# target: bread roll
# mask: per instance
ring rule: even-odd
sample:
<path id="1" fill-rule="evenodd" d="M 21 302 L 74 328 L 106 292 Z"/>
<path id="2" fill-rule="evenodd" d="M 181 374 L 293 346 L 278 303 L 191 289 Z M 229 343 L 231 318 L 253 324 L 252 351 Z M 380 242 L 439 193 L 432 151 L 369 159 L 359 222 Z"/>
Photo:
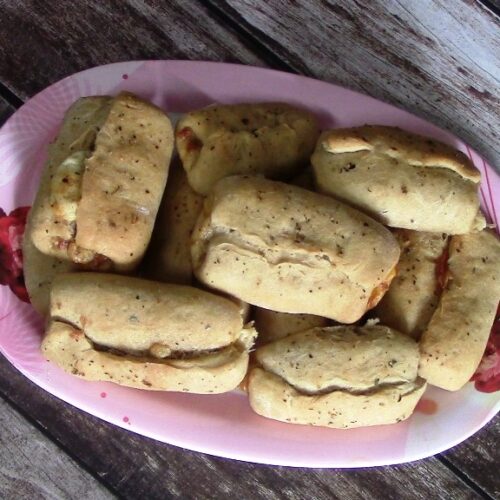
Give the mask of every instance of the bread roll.
<path id="1" fill-rule="evenodd" d="M 256 104 L 216 105 L 188 113 L 178 123 L 176 129 L 176 145 L 191 186 L 198 193 L 207 195 L 217 181 L 226 176 L 236 174 L 262 174 L 268 177 L 281 178 L 291 176 L 302 166 L 308 162 L 319 134 L 319 130 L 315 117 L 309 112 L 282 103 L 262 103 Z"/>
<path id="2" fill-rule="evenodd" d="M 346 428 L 394 423 L 409 418 L 426 387 L 425 381 L 417 377 L 419 353 L 417 343 L 409 337 L 384 326 L 377 326 L 316 328 L 295 334 L 258 348 L 255 354 L 257 367 L 250 370 L 248 388 L 251 407 L 262 416 L 286 422 L 341 428 Z"/>
<path id="3" fill-rule="evenodd" d="M 139 263 L 148 245 L 157 211 L 167 178 L 170 159 L 173 148 L 173 133 L 169 119 L 162 111 L 130 94 L 121 94 L 116 97 L 90 97 L 80 99 L 69 108 L 56 141 L 49 147 L 49 156 L 33 208 L 33 243 L 43 253 L 55 257 L 89 265 L 96 269 L 126 271 L 134 268 Z"/>
<path id="4" fill-rule="evenodd" d="M 23 257 L 23 271 L 25 284 L 31 304 L 37 312 L 46 317 L 49 311 L 49 301 L 51 285 L 56 275 L 74 270 L 76 266 L 73 262 L 52 257 L 41 253 L 34 245 L 31 238 L 32 231 L 31 226 L 31 218 L 29 214 L 25 230 L 22 247 Z"/>
<path id="5" fill-rule="evenodd" d="M 258 333 L 258 343 L 262 345 L 269 342 L 283 338 L 289 335 L 315 327 L 322 327 L 326 326 L 331 322 L 327 318 L 306 314 L 294 314 L 278 312 L 262 308 L 256 308 L 254 315 L 256 329 Z"/>
<path id="6" fill-rule="evenodd" d="M 237 387 L 245 375 L 248 363 L 248 351 L 253 343 L 255 332 L 252 327 L 245 327 L 237 306 L 227 299 L 190 287 L 165 284 L 115 275 L 90 273 L 70 274 L 57 276 L 52 287 L 50 313 L 51 321 L 42 344 L 42 350 L 47 359 L 69 372 L 89 380 L 111 381 L 119 384 L 142 389 L 204 393 L 217 393 L 229 391 Z"/>
<path id="7" fill-rule="evenodd" d="M 433 233 L 404 230 L 396 230 L 394 233 L 401 246 L 401 257 L 397 267 L 397 275 L 393 280 L 389 289 L 375 309 L 375 314 L 382 323 L 411 336 L 417 340 L 426 327 L 437 306 L 441 292 L 437 275 L 439 263 L 448 245 L 448 236 L 443 233 Z"/>
<path id="8" fill-rule="evenodd" d="M 485 231 L 452 237 L 449 248 L 448 279 L 436 310 L 422 336 L 420 343 L 421 357 L 419 374 L 431 384 L 452 391 L 460 389 L 469 381 L 479 364 L 485 349 L 500 298 L 500 242 L 493 232 Z"/>
<path id="9" fill-rule="evenodd" d="M 485 221 L 479 210 L 478 190 L 480 181 L 480 173 L 463 153 L 435 140 L 409 133 L 395 127 L 373 126 L 332 130 L 321 135 L 312 159 L 317 185 L 320 191 L 334 196 L 367 213 L 385 225 L 421 231 L 440 232 L 451 234 L 461 234 L 485 227 Z"/>
<path id="10" fill-rule="evenodd" d="M 175 163 L 170 173 L 165 192 L 159 211 L 146 261 L 146 270 L 147 276 L 154 280 L 182 284 L 191 284 L 193 277 L 190 248 L 191 244 L 191 234 L 203 204 L 203 198 L 194 192 L 188 183 L 185 172 L 179 164 Z"/>
<path id="11" fill-rule="evenodd" d="M 369 308 L 375 306 L 392 279 L 399 256 L 399 245 L 388 230 L 365 215 L 333 199 L 293 186 L 256 177 L 234 176 L 220 180 L 206 201 L 193 233 L 192 255 L 194 271 L 199 280 L 212 287 L 229 293 L 251 304 L 280 312 L 313 314 L 346 323 L 357 321 Z"/>

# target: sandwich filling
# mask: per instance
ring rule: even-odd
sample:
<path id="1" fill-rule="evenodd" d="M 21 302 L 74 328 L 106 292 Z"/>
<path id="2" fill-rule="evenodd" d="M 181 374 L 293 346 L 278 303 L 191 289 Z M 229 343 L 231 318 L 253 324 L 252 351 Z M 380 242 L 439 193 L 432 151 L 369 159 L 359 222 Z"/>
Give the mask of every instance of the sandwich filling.
<path id="1" fill-rule="evenodd" d="M 248 352 L 252 347 L 257 334 L 252 324 L 245 325 L 236 340 L 229 344 L 210 349 L 171 350 L 168 343 L 153 343 L 148 349 L 140 350 L 124 347 L 123 344 L 115 347 L 112 342 L 105 345 L 91 338 L 87 332 L 64 318 L 52 317 L 50 322 L 59 324 L 62 326 L 66 325 L 73 332 L 69 335 L 74 339 L 78 338 L 87 342 L 90 349 L 99 352 L 103 352 L 120 357 L 130 357 L 136 360 L 152 363 L 167 364 L 181 368 L 193 365 L 200 366 L 221 366 L 243 352 Z"/>
<path id="2" fill-rule="evenodd" d="M 130 387 L 149 390 L 163 390 L 204 394 L 226 392 L 236 388 L 244 377 L 248 366 L 248 351 L 256 333 L 251 326 L 243 328 L 240 337 L 233 343 L 211 351 L 175 352 L 164 358 L 155 357 L 148 352 L 135 352 L 119 350 L 96 344 L 88 337 L 84 331 L 66 322 L 51 320 L 41 347 L 45 357 L 69 373 L 92 381 L 107 381 Z"/>

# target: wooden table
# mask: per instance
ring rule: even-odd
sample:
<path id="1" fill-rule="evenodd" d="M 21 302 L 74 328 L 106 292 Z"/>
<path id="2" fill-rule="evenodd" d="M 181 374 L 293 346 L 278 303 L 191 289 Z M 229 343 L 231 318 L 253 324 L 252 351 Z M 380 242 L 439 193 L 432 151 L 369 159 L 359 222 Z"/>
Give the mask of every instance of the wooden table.
<path id="1" fill-rule="evenodd" d="M 70 73 L 99 64 L 134 59 L 190 59 L 238 62 L 305 74 L 352 88 L 403 107 L 455 133 L 483 154 L 497 169 L 500 165 L 500 20 L 497 1 L 451 0 L 267 0 L 174 0 L 169 2 L 128 0 L 74 2 L 70 1 L 0 0 L 0 117 L 2 122 L 31 95 Z M 64 403 L 33 385 L 0 356 L 0 498 L 109 498 L 116 495 L 131 498 L 343 498 L 500 498 L 499 449 L 497 443 L 500 421 L 498 417 L 470 439 L 443 454 L 407 465 L 346 471 L 297 469 L 249 464 L 208 456 L 159 443 L 107 424 Z"/>

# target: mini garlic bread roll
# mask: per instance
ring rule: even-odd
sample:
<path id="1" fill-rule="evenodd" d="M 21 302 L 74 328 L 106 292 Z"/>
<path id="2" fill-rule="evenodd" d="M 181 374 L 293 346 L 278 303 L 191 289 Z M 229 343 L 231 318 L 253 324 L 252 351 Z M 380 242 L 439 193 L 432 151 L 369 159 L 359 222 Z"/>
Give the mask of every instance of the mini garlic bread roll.
<path id="1" fill-rule="evenodd" d="M 396 230 L 394 234 L 401 245 L 401 257 L 397 267 L 397 274 L 386 293 L 374 311 L 382 323 L 409 335 L 418 340 L 426 327 L 437 306 L 442 289 L 439 284 L 438 274 L 439 270 L 439 264 L 446 253 L 448 245 L 448 236 L 443 233 L 418 232 L 407 230 Z"/>
<path id="2" fill-rule="evenodd" d="M 215 183 L 221 178 L 235 174 L 262 174 L 268 177 L 277 178 L 289 177 L 309 161 L 319 134 L 317 121 L 311 113 L 282 103 L 260 103 L 256 104 L 215 105 L 186 114 L 178 123 L 176 129 L 176 146 L 192 188 L 200 194 L 207 195 Z"/>
<path id="3" fill-rule="evenodd" d="M 255 351 L 256 368 L 252 368 L 249 375 L 248 390 L 252 409 L 262 416 L 286 422 L 341 428 L 347 428 L 396 423 L 410 416 L 426 387 L 425 381 L 417 376 L 419 355 L 417 343 L 409 337 L 385 326 L 376 325 L 362 327 L 342 326 L 312 329 L 294 334 L 261 347 Z"/>
<path id="4" fill-rule="evenodd" d="M 334 196 L 367 213 L 385 225 L 421 231 L 442 232 L 449 234 L 461 234 L 485 227 L 485 219 L 479 211 L 478 191 L 480 180 L 480 173 L 465 155 L 449 146 L 432 139 L 406 132 L 396 127 L 374 126 L 332 130 L 322 134 L 311 160 L 313 165 L 317 185 L 320 191 Z"/>
<path id="5" fill-rule="evenodd" d="M 160 109 L 130 94 L 124 93 L 114 97 L 91 97 L 79 99 L 68 110 L 56 141 L 50 146 L 48 159 L 37 196 L 32 209 L 33 243 L 44 254 L 86 265 L 98 270 L 128 271 L 136 267 L 143 255 L 149 242 L 155 219 L 167 178 L 170 159 L 173 148 L 173 133 L 170 120 Z"/>
<path id="6" fill-rule="evenodd" d="M 306 314 L 294 314 L 278 312 L 262 308 L 256 308 L 254 313 L 255 325 L 258 335 L 258 343 L 262 345 L 298 332 L 310 329 L 314 327 L 322 327 L 326 326 L 331 322 L 327 318 Z"/>
<path id="7" fill-rule="evenodd" d="M 142 389 L 204 393 L 220 393 L 235 389 L 245 376 L 248 364 L 248 353 L 256 334 L 252 327 L 245 327 L 237 305 L 226 299 L 188 286 L 166 284 L 116 275 L 91 273 L 73 274 L 59 275 L 55 280 L 51 291 L 50 322 L 41 347 L 45 357 L 68 372 L 89 380 L 111 381 L 118 384 Z"/>
<path id="8" fill-rule="evenodd" d="M 203 197 L 194 192 L 189 185 L 185 171 L 178 163 L 173 163 L 165 192 L 159 211 L 146 261 L 146 270 L 147 276 L 154 280 L 182 284 L 191 284 L 193 277 L 190 248 L 191 244 L 191 234 L 203 204 Z"/>
<path id="9" fill-rule="evenodd" d="M 450 243 L 447 276 L 447 281 L 436 310 L 422 335 L 420 343 L 421 357 L 419 374 L 431 384 L 452 391 L 461 389 L 471 378 L 479 364 L 486 347 L 500 297 L 500 242 L 494 232 L 484 231 L 452 237 Z"/>
<path id="10" fill-rule="evenodd" d="M 26 225 L 22 246 L 23 258 L 23 272 L 25 281 L 25 285 L 32 305 L 37 312 L 44 316 L 48 315 L 49 309 L 49 302 L 51 285 L 56 275 L 74 270 L 76 266 L 73 262 L 52 257 L 41 253 L 34 245 L 31 238 L 32 231 L 31 226 L 31 216 L 28 214 L 28 221 Z"/>
<path id="11" fill-rule="evenodd" d="M 220 180 L 206 201 L 193 233 L 192 256 L 195 276 L 206 285 L 233 295 L 248 303 L 280 312 L 313 314 L 346 323 L 355 322 L 370 308 L 375 306 L 387 288 L 394 274 L 400 251 L 396 240 L 388 230 L 367 216 L 333 199 L 293 186 L 256 177 L 234 176 Z"/>

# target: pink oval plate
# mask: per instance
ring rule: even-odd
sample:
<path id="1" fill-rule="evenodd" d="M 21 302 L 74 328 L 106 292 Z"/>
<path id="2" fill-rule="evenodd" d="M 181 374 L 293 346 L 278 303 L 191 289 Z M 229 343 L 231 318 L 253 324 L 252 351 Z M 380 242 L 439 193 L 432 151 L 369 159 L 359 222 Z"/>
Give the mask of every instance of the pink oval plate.
<path id="1" fill-rule="evenodd" d="M 430 387 L 414 415 L 408 420 L 395 425 L 349 430 L 335 430 L 285 424 L 263 418 L 253 413 L 244 394 L 236 391 L 222 395 L 208 396 L 140 391 L 106 383 L 87 382 L 66 374 L 43 359 L 39 349 L 43 328 L 42 320 L 29 305 L 18 298 L 23 296 L 19 244 L 21 232 L 15 224 L 22 219 L 22 211 L 15 208 L 31 205 L 46 155 L 47 144 L 53 139 L 67 107 L 80 96 L 115 93 L 126 89 L 152 101 L 168 112 L 183 112 L 215 102 L 228 103 L 279 100 L 309 108 L 319 116 L 323 127 L 353 126 L 368 123 L 395 125 L 445 141 L 466 152 L 483 175 L 481 193 L 483 209 L 490 222 L 495 222 L 500 190 L 500 178 L 480 156 L 450 134 L 423 120 L 395 107 L 341 87 L 307 78 L 266 69 L 210 62 L 166 61 L 139 61 L 113 64 L 90 69 L 65 78 L 36 95 L 13 115 L 0 131 L 0 222 L 0 244 L 11 251 L 2 266 L 10 268 L 14 276 L 0 276 L 0 282 L 9 285 L 0 287 L 0 350 L 16 368 L 36 384 L 65 401 L 108 422 L 157 440 L 193 450 L 230 458 L 268 464 L 314 467 L 359 467 L 401 463 L 423 458 L 450 448 L 477 431 L 495 415 L 500 405 L 499 394 L 478 392 L 471 383 L 455 394 Z"/>

